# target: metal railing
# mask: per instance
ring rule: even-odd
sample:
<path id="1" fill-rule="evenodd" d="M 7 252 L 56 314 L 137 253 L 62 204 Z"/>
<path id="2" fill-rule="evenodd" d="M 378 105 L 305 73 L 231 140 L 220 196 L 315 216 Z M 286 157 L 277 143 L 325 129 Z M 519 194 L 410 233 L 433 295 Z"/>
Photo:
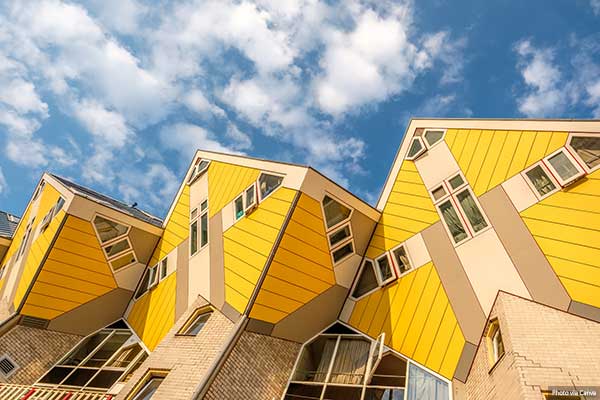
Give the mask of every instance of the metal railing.
<path id="1" fill-rule="evenodd" d="M 111 400 L 114 396 L 106 393 L 85 391 L 80 391 L 65 389 L 53 389 L 22 385 L 0 383 L 0 400 Z"/>

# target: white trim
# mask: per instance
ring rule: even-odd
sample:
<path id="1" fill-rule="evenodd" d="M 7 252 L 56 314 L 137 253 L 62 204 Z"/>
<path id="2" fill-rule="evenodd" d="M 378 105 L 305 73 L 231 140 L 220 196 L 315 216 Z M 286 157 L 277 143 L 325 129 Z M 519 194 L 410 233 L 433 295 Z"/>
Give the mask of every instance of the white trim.
<path id="1" fill-rule="evenodd" d="M 414 161 L 427 151 L 428 149 L 425 144 L 424 140 L 419 136 L 415 136 L 410 140 L 410 144 L 406 152 L 405 160 Z M 421 146 L 421 149 L 416 152 L 413 156 L 409 156 L 408 153 L 412 147 L 415 141 L 419 142 Z"/>
<path id="2" fill-rule="evenodd" d="M 381 288 L 378 283 L 378 275 L 375 269 L 375 260 L 365 257 L 363 260 L 358 272 L 357 277 L 349 293 L 351 300 L 357 301 L 373 293 Z M 363 270 L 367 262 L 370 262 L 372 266 L 372 271 L 376 278 L 377 286 L 371 290 L 358 297 L 354 297 L 354 292 L 359 281 Z"/>
<path id="3" fill-rule="evenodd" d="M 561 184 L 555 179 L 553 175 L 549 170 L 547 166 L 541 160 L 531 166 L 524 170 L 520 173 L 523 178 L 528 186 L 532 191 L 538 200 L 542 200 L 551 195 L 561 190 Z M 534 184 L 526 173 L 534 169 L 539 166 L 546 175 L 550 181 L 555 187 L 553 190 L 543 195 L 539 193 L 538 189 L 537 189 Z"/>
<path id="4" fill-rule="evenodd" d="M 554 178 L 558 181 L 561 187 L 566 187 L 573 183 L 582 177 L 585 176 L 586 172 L 579 163 L 573 156 L 570 151 L 565 148 L 567 147 L 562 147 L 547 156 L 542 160 L 552 174 Z M 550 159 L 558 155 L 559 153 L 563 153 L 575 168 L 579 172 L 575 175 L 574 175 L 566 180 L 563 179 L 558 172 L 550 162 Z"/>
<path id="5" fill-rule="evenodd" d="M 434 147 L 444 141 L 446 135 L 447 129 L 433 128 L 427 128 L 429 129 L 424 129 L 424 130 L 420 137 L 421 137 L 423 142 L 428 150 Z M 437 132 L 440 131 L 442 132 L 442 136 L 439 140 L 432 144 L 429 144 L 426 137 L 427 132 L 431 132 L 429 131 L 433 131 Z"/>
<path id="6" fill-rule="evenodd" d="M 392 282 L 398 279 L 398 275 L 396 269 L 395 269 L 390 256 L 389 251 L 387 251 L 375 258 L 376 271 L 376 276 L 380 287 L 383 287 Z M 385 280 L 383 278 L 380 267 L 379 260 L 383 259 L 385 258 L 392 273 L 392 276 Z"/>
<path id="7" fill-rule="evenodd" d="M 200 158 L 195 162 L 197 163 L 193 164 L 190 176 L 186 181 L 187 184 L 190 185 L 194 183 L 198 178 L 208 171 L 209 165 L 210 167 L 211 160 L 202 158 Z M 203 162 L 207 162 L 206 163 L 205 167 L 200 170 L 196 170 L 202 163 Z"/>
<path id="8" fill-rule="evenodd" d="M 356 254 L 356 250 L 353 236 L 342 242 L 334 249 L 330 250 L 331 259 L 334 266 L 341 263 L 353 255 Z M 339 250 L 347 244 L 351 244 L 352 246 L 352 252 L 349 253 L 340 259 L 336 261 L 335 261 L 334 257 L 334 253 Z"/>
<path id="9" fill-rule="evenodd" d="M 585 170 L 589 174 L 599 169 L 600 169 L 600 163 L 592 168 L 588 167 L 581 157 L 573 147 L 571 144 L 572 139 L 575 137 L 591 137 L 596 138 L 600 140 L 600 135 L 596 133 L 569 133 L 565 147 L 569 149 L 571 153 Z"/>
<path id="10" fill-rule="evenodd" d="M 397 277 L 400 278 L 406 275 L 420 267 L 415 267 L 415 264 L 406 245 L 406 242 L 402 242 L 389 250 L 390 257 L 396 270 Z M 405 272 L 400 272 L 399 267 L 396 263 L 394 252 L 399 248 L 403 248 L 406 255 L 409 261 L 409 269 Z"/>
<path id="11" fill-rule="evenodd" d="M 103 246 L 102 247 L 103 252 L 108 261 L 114 260 L 114 259 L 120 257 L 118 256 L 123 255 L 130 251 L 130 250 L 133 251 L 133 247 L 131 242 L 128 236 L 124 236 L 126 237 L 120 237 L 116 240 L 110 242 Z M 119 242 L 123 241 L 123 240 L 127 241 L 129 247 L 125 249 L 120 251 L 120 252 L 110 256 L 107 253 L 106 247 L 112 246 L 113 245 Z"/>
<path id="12" fill-rule="evenodd" d="M 337 229 L 337 228 L 346 223 L 351 221 L 354 211 L 354 209 L 347 204 L 328 192 L 326 192 L 320 202 L 323 219 L 324 226 L 327 233 Z M 349 209 L 350 213 L 347 218 L 337 223 L 331 227 L 327 227 L 327 219 L 325 213 L 323 202 L 325 197 L 328 197 Z"/>
<path id="13" fill-rule="evenodd" d="M 341 244 L 346 242 L 350 239 L 353 238 L 353 234 L 352 227 L 350 221 L 348 221 L 344 226 L 340 226 L 338 229 L 332 230 L 326 234 L 329 246 L 332 251 L 336 249 L 341 246 Z M 337 243 L 333 245 L 331 243 L 330 237 L 334 234 L 347 227 L 349 230 L 350 234 L 346 237 Z"/>
<path id="14" fill-rule="evenodd" d="M 276 173 L 268 171 L 261 170 L 260 174 L 256 180 L 256 201 L 257 205 L 265 200 L 278 190 L 283 186 L 283 182 L 286 176 L 285 174 L 280 173 Z M 260 179 L 262 175 L 268 175 L 280 177 L 283 178 L 281 182 L 277 187 L 264 197 L 263 198 L 260 192 Z"/>
<path id="15" fill-rule="evenodd" d="M 128 235 L 131 229 L 131 225 L 126 224 L 115 220 L 114 218 L 108 217 L 106 215 L 96 212 L 92 215 L 91 223 L 94 229 L 94 231 L 101 247 L 108 245 L 114 241 Z M 124 233 L 120 235 L 105 242 L 103 242 L 96 227 L 95 220 L 97 216 L 99 216 L 105 219 L 115 223 L 126 227 L 127 229 Z"/>

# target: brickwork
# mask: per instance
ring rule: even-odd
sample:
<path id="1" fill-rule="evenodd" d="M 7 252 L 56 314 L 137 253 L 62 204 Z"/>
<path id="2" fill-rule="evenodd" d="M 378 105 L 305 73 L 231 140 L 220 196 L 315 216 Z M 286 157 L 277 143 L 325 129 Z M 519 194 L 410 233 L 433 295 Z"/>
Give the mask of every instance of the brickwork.
<path id="1" fill-rule="evenodd" d="M 18 364 L 19 368 L 15 373 L 8 378 L 9 383 L 29 385 L 38 380 L 41 376 L 83 338 L 81 336 L 17 325 L 0 337 L 0 356 L 4 354 L 8 354 L 10 358 Z"/>
<path id="2" fill-rule="evenodd" d="M 505 354 L 493 369 L 490 364 L 488 347 L 484 337 L 480 345 L 465 388 L 466 398 L 470 400 L 481 399 L 510 400 L 514 399 L 539 400 L 543 398 L 541 392 L 551 386 L 566 386 L 576 388 L 600 386 L 600 324 L 526 300 L 501 292 L 492 311 L 492 318 L 497 317 L 499 322 L 505 348 Z"/>
<path id="3" fill-rule="evenodd" d="M 301 345 L 297 343 L 255 333 L 249 332 L 244 332 L 221 369 L 203 400 L 280 400 L 292 370 Z"/>
<path id="4" fill-rule="evenodd" d="M 208 303 L 200 297 L 180 318 L 169 332 L 144 363 L 138 369 L 116 398 L 116 400 L 124 400 L 134 387 L 149 369 L 167 369 L 169 373 L 158 389 L 152 399 L 156 400 L 167 399 L 191 399 L 192 395 L 211 364 L 224 347 L 234 327 L 233 323 L 217 310 L 214 311 L 204 327 L 197 336 L 182 336 L 176 334 L 196 309 Z"/>

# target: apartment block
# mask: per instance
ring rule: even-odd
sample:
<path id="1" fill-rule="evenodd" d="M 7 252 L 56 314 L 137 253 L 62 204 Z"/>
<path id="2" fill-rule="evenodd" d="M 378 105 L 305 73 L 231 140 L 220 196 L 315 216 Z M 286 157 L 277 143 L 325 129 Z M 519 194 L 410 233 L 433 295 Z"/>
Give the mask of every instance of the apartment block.
<path id="1" fill-rule="evenodd" d="M 42 175 L 21 218 L 0 211 L 0 400 L 52 399 L 329 400 L 435 400 L 600 398 L 600 121 L 564 120 L 412 119 L 404 135 L 397 133 L 399 147 L 376 205 L 371 205 L 311 167 L 198 149 L 163 219 L 49 172 Z"/>

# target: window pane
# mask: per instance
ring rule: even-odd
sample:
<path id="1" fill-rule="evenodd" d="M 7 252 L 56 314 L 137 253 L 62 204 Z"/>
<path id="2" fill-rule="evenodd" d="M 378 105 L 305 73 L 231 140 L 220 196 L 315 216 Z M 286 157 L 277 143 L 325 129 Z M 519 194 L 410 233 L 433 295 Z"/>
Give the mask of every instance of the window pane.
<path id="1" fill-rule="evenodd" d="M 198 230 L 197 221 L 194 221 L 191 226 L 190 229 L 191 230 L 190 237 L 190 254 L 192 255 L 196 253 L 198 249 Z"/>
<path id="2" fill-rule="evenodd" d="M 433 131 L 429 130 L 431 131 L 426 131 L 424 135 L 427 142 L 430 146 L 436 143 L 442 139 L 443 135 L 443 133 L 445 132 L 436 130 L 437 131 Z"/>
<path id="3" fill-rule="evenodd" d="M 351 339 L 341 338 L 333 365 L 329 382 L 343 384 L 362 384 L 366 371 L 367 363 L 369 356 L 371 345 L 369 341 L 362 339 Z"/>
<path id="4" fill-rule="evenodd" d="M 208 205 L 208 200 L 204 200 L 201 204 L 200 209 L 201 211 L 205 211 L 207 209 Z"/>
<path id="5" fill-rule="evenodd" d="M 149 270 L 146 270 L 138 288 L 135 295 L 135 299 L 139 298 L 142 295 L 146 292 L 148 286 L 149 276 L 150 273 Z"/>
<path id="6" fill-rule="evenodd" d="M 205 213 L 200 217 L 201 227 L 201 242 L 200 246 L 202 247 L 206 245 L 208 242 L 208 215 L 209 214 Z"/>
<path id="7" fill-rule="evenodd" d="M 234 202 L 235 216 L 236 220 L 241 218 L 244 214 L 244 208 L 243 197 L 239 196 Z"/>
<path id="8" fill-rule="evenodd" d="M 327 228 L 330 228 L 345 220 L 350 216 L 351 210 L 347 207 L 341 204 L 328 196 L 325 196 L 323 200 L 323 207 L 325 215 Z"/>
<path id="9" fill-rule="evenodd" d="M 448 384 L 422 369 L 413 364 L 409 364 L 409 381 L 407 389 L 408 393 L 407 400 L 421 400 L 425 399 L 430 400 L 449 400 L 449 391 Z"/>
<path id="10" fill-rule="evenodd" d="M 411 269 L 410 261 L 409 260 L 405 250 L 404 247 L 400 247 L 393 251 L 393 254 L 400 273 L 404 273 Z"/>
<path id="11" fill-rule="evenodd" d="M 161 280 L 165 278 L 167 274 L 168 270 L 167 258 L 166 258 L 161 261 L 160 278 Z"/>
<path id="12" fill-rule="evenodd" d="M 423 151 L 423 146 L 421 142 L 418 138 L 414 138 L 411 144 L 411 146 L 408 152 L 406 157 L 410 159 L 414 158 L 422 149 Z"/>
<path id="13" fill-rule="evenodd" d="M 192 335 L 194 336 L 198 334 L 203 328 L 209 319 L 212 313 L 213 312 L 207 312 L 199 315 L 195 318 L 195 319 L 186 330 L 184 333 L 186 335 Z"/>
<path id="14" fill-rule="evenodd" d="M 335 263 L 342 260 L 343 259 L 354 252 L 352 242 L 350 242 L 346 244 L 337 249 L 333 252 L 333 258 Z"/>
<path id="15" fill-rule="evenodd" d="M 387 255 L 378 259 L 377 260 L 377 265 L 380 272 L 380 277 L 381 275 L 382 282 L 384 282 L 393 277 L 393 271 L 388 258 Z"/>
<path id="16" fill-rule="evenodd" d="M 197 215 L 198 209 L 196 208 L 192 210 L 190 214 L 190 219 L 193 220 L 197 217 Z"/>
<path id="17" fill-rule="evenodd" d="M 466 215 L 475 232 L 479 232 L 483 228 L 487 227 L 487 223 L 469 191 L 465 190 L 457 195 L 457 198 L 461 207 Z"/>
<path id="18" fill-rule="evenodd" d="M 136 261 L 134 254 L 130 252 L 111 261 L 111 266 L 114 271 L 116 271 L 123 267 L 124 267 L 131 264 Z"/>
<path id="19" fill-rule="evenodd" d="M 438 200 L 442 198 L 446 195 L 446 191 L 443 186 L 441 186 L 436 189 L 432 191 L 432 195 L 434 199 L 434 200 Z"/>
<path id="20" fill-rule="evenodd" d="M 557 188 L 540 165 L 538 165 L 526 172 L 526 175 L 530 180 L 536 189 L 538 193 L 542 196 L 551 192 Z"/>
<path id="21" fill-rule="evenodd" d="M 332 337 L 321 336 L 303 348 L 302 353 L 293 377 L 292 381 L 317 382 L 324 382 L 330 365 L 337 340 L 337 337 Z"/>
<path id="22" fill-rule="evenodd" d="M 406 381 L 407 362 L 404 360 L 392 354 L 386 354 L 381 360 L 373 374 L 371 381 L 367 384 L 374 386 L 399 387 L 405 387 Z"/>
<path id="23" fill-rule="evenodd" d="M 147 358 L 148 357 L 147 353 L 144 352 L 141 356 L 136 362 L 135 364 L 127 373 L 122 379 L 121 382 L 126 382 L 131 378 L 133 374 L 142 364 Z"/>
<path id="24" fill-rule="evenodd" d="M 95 368 L 93 369 L 89 369 L 77 368 L 61 385 L 76 386 L 85 386 L 90 379 L 99 371 Z"/>
<path id="25" fill-rule="evenodd" d="M 374 289 L 378 286 L 377 280 L 374 271 L 372 261 L 366 260 L 362 269 L 357 284 L 353 293 L 353 297 L 357 298 Z"/>
<path id="26" fill-rule="evenodd" d="M 455 176 L 448 181 L 452 189 L 455 189 L 464 184 L 464 180 L 463 180 L 461 175 L 460 174 Z"/>
<path id="27" fill-rule="evenodd" d="M 117 355 L 113 358 L 109 364 L 107 364 L 108 367 L 125 368 L 129 365 L 142 350 L 141 346 L 136 343 L 136 344 L 125 347 L 122 348 Z"/>
<path id="28" fill-rule="evenodd" d="M 87 367 L 101 367 L 123 344 L 131 337 L 131 333 L 125 332 L 116 332 L 96 351 L 90 359 L 86 361 L 83 365 Z"/>
<path id="29" fill-rule="evenodd" d="M 256 201 L 255 200 L 256 198 L 255 187 L 253 184 L 252 186 L 245 190 L 246 209 L 254 205 Z"/>
<path id="30" fill-rule="evenodd" d="M 151 398 L 155 393 L 158 388 L 164 379 L 164 378 L 160 377 L 156 377 L 149 380 L 146 384 L 140 391 L 132 400 L 147 400 Z"/>
<path id="31" fill-rule="evenodd" d="M 570 143 L 577 153 L 590 169 L 600 165 L 600 137 L 573 137 Z"/>
<path id="32" fill-rule="evenodd" d="M 465 239 L 467 235 L 463 225 L 455 209 L 450 200 L 448 200 L 439 206 L 440 211 L 447 226 L 454 239 L 455 243 L 457 243 Z"/>
<path id="33" fill-rule="evenodd" d="M 308 385 L 295 383 L 291 383 L 286 393 L 284 400 L 320 400 L 322 391 L 323 389 L 323 385 Z"/>
<path id="34" fill-rule="evenodd" d="M 157 282 L 158 278 L 157 264 L 149 269 L 149 274 L 148 287 L 150 288 L 154 286 Z"/>
<path id="35" fill-rule="evenodd" d="M 565 153 L 561 151 L 555 155 L 548 159 L 548 161 L 559 175 L 563 181 L 568 181 L 572 177 L 578 174 L 579 172 L 577 169 L 569 159 Z"/>
<path id="36" fill-rule="evenodd" d="M 338 386 L 328 385 L 325 391 L 324 400 L 361 400 L 362 392 L 362 387 L 358 387 Z"/>
<path id="37" fill-rule="evenodd" d="M 392 388 L 381 389 L 377 388 L 378 389 L 372 388 L 367 388 L 365 395 L 364 400 L 404 400 L 404 389 Z"/>
<path id="38" fill-rule="evenodd" d="M 259 187 L 261 198 L 262 199 L 266 197 L 281 185 L 284 177 L 273 175 L 265 174 L 261 174 L 259 181 Z"/>
<path id="39" fill-rule="evenodd" d="M 330 246 L 333 247 L 337 244 L 350 237 L 351 236 L 350 229 L 349 225 L 345 225 L 345 226 L 336 231 L 329 235 Z"/>
<path id="40" fill-rule="evenodd" d="M 62 365 L 79 365 L 100 343 L 107 338 L 111 331 L 101 331 L 87 338 L 80 344 L 75 348 L 70 353 L 63 362 L 59 363 Z"/>
<path id="41" fill-rule="evenodd" d="M 122 240 L 117 242 L 104 248 L 106 254 L 109 258 L 130 248 L 129 244 L 126 238 Z"/>
<path id="42" fill-rule="evenodd" d="M 88 387 L 104 389 L 108 389 L 117 381 L 124 371 L 107 370 L 103 370 L 96 375 L 88 384 Z"/>
<path id="43" fill-rule="evenodd" d="M 54 367 L 49 371 L 47 372 L 39 382 L 39 383 L 52 384 L 58 384 L 74 369 L 67 367 Z"/>
<path id="44" fill-rule="evenodd" d="M 127 232 L 127 227 L 99 216 L 96 216 L 94 220 L 94 224 L 102 242 L 103 243 L 122 235 Z"/>

